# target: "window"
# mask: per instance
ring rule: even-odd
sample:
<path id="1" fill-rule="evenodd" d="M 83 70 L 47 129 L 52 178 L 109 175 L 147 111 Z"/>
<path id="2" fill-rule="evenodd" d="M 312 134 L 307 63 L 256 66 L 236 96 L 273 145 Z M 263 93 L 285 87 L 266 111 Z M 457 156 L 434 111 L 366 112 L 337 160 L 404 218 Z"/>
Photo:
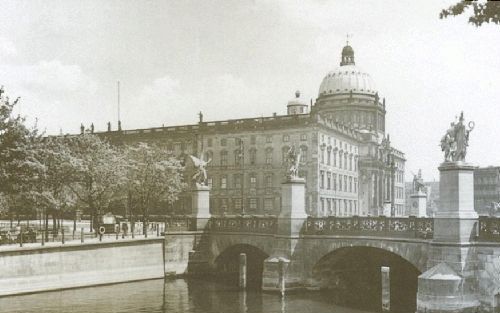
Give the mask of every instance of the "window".
<path id="1" fill-rule="evenodd" d="M 255 165 L 256 163 L 256 150 L 257 149 L 253 148 L 249 151 L 250 155 L 250 163 L 251 165 Z"/>
<path id="2" fill-rule="evenodd" d="M 308 150 L 307 146 L 301 146 L 300 148 L 301 152 L 300 161 L 301 163 L 305 163 L 307 162 L 308 154 L 307 155 Z"/>
<path id="3" fill-rule="evenodd" d="M 357 157 L 355 157 L 354 160 L 354 171 L 357 171 Z"/>
<path id="4" fill-rule="evenodd" d="M 227 139 L 223 138 L 225 139 L 221 139 L 221 143 L 220 141 L 221 146 L 226 146 L 227 144 Z"/>
<path id="5" fill-rule="evenodd" d="M 346 163 L 348 163 L 347 160 L 347 153 L 345 153 L 344 156 L 344 169 L 347 169 L 348 164 Z"/>
<path id="6" fill-rule="evenodd" d="M 352 163 L 353 159 L 352 156 L 349 156 L 349 170 L 353 171 L 352 170 L 353 166 L 352 167 L 353 163 L 353 161 Z"/>
<path id="7" fill-rule="evenodd" d="M 234 188 L 236 189 L 240 189 L 242 188 L 241 181 L 241 174 L 234 174 L 233 178 L 234 184 Z"/>
<path id="8" fill-rule="evenodd" d="M 227 166 L 227 160 L 228 152 L 226 151 L 221 151 L 220 156 L 221 156 L 221 160 L 220 160 L 221 162 L 221 166 Z"/>
<path id="9" fill-rule="evenodd" d="M 273 157 L 273 152 L 272 148 L 267 148 L 266 151 L 266 164 L 268 164 L 268 165 L 272 164 L 273 160 L 272 161 Z"/>
<path id="10" fill-rule="evenodd" d="M 250 138 L 250 144 L 255 145 L 256 143 L 256 136 L 254 135 L 253 134 Z"/>
<path id="11" fill-rule="evenodd" d="M 269 174 L 265 176 L 265 187 L 268 188 L 272 188 L 273 184 L 273 179 L 272 175 L 269 175 Z"/>
<path id="12" fill-rule="evenodd" d="M 273 201 L 274 202 L 272 198 L 268 198 L 264 199 L 264 210 L 267 211 L 272 211 L 274 209 L 274 205 Z"/>
<path id="13" fill-rule="evenodd" d="M 186 144 L 187 143 L 183 142 L 181 144 L 181 151 L 185 151 L 186 149 Z"/>
<path id="14" fill-rule="evenodd" d="M 255 198 L 251 198 L 248 200 L 249 206 L 249 210 L 253 212 L 257 211 L 257 199 Z"/>
<path id="15" fill-rule="evenodd" d="M 325 178 L 324 171 L 320 171 L 320 188 L 323 189 L 324 189 L 324 180 Z"/>
<path id="16" fill-rule="evenodd" d="M 333 176 L 333 190 L 336 191 L 337 189 L 337 174 L 334 173 Z"/>
<path id="17" fill-rule="evenodd" d="M 205 154 L 205 159 L 206 161 L 214 159 L 213 158 L 213 152 L 211 151 L 207 151 Z M 209 166 L 212 164 L 210 163 L 207 165 Z"/>
<path id="18" fill-rule="evenodd" d="M 211 139 L 210 137 L 207 141 L 207 145 L 208 147 L 212 147 L 213 143 L 212 137 Z"/>
<path id="19" fill-rule="evenodd" d="M 234 162 L 235 166 L 241 166 L 243 162 L 243 153 L 239 150 L 235 150 L 234 153 Z"/>
<path id="20" fill-rule="evenodd" d="M 211 190 L 212 189 L 213 181 L 213 179 L 212 178 L 208 178 L 207 180 L 208 186 Z"/>
<path id="21" fill-rule="evenodd" d="M 289 142 L 289 135 L 283 135 L 283 142 Z"/>
<path id="22" fill-rule="evenodd" d="M 324 198 L 320 198 L 321 208 L 321 212 L 324 213 L 325 209 Z"/>
<path id="23" fill-rule="evenodd" d="M 325 163 L 325 151 L 324 147 L 321 147 L 320 158 L 320 163 L 323 164 Z"/>
<path id="24" fill-rule="evenodd" d="M 240 198 L 237 198 L 233 199 L 234 208 L 236 212 L 241 212 L 242 210 L 242 199 Z"/>
<path id="25" fill-rule="evenodd" d="M 225 198 L 221 199 L 220 200 L 221 209 L 223 212 L 227 212 L 228 208 L 228 203 L 227 199 L 223 199 Z"/>
<path id="26" fill-rule="evenodd" d="M 342 191 L 342 175 L 339 175 L 339 191 Z"/>
<path id="27" fill-rule="evenodd" d="M 220 182 L 220 188 L 222 189 L 226 189 L 227 187 L 227 178 L 226 176 L 222 176 Z"/>
<path id="28" fill-rule="evenodd" d="M 327 172 L 327 190 L 330 190 L 331 188 L 331 173 L 329 172 Z"/>
<path id="29" fill-rule="evenodd" d="M 300 140 L 303 141 L 307 141 L 307 134 L 301 134 L 300 136 Z"/>
<path id="30" fill-rule="evenodd" d="M 266 143 L 272 143 L 272 137 L 273 136 L 270 135 L 266 136 Z"/>
<path id="31" fill-rule="evenodd" d="M 336 167 L 337 165 L 337 153 L 338 152 L 334 151 L 333 156 L 334 160 L 333 161 L 333 166 Z"/>
<path id="32" fill-rule="evenodd" d="M 333 205 L 333 215 L 337 215 L 337 201 L 336 199 L 332 199 Z"/>
<path id="33" fill-rule="evenodd" d="M 357 192 L 357 185 L 358 183 L 357 178 L 354 178 L 354 192 Z"/>
<path id="34" fill-rule="evenodd" d="M 330 217 L 332 215 L 332 211 L 331 200 L 330 198 L 327 198 L 327 212 Z"/>
<path id="35" fill-rule="evenodd" d="M 347 191 L 347 175 L 344 175 L 344 191 L 348 192 Z"/>
<path id="36" fill-rule="evenodd" d="M 288 147 L 283 147 L 282 150 L 282 164 L 286 164 L 287 162 L 287 158 L 289 149 L 291 148 Z"/>
<path id="37" fill-rule="evenodd" d="M 257 185 L 257 179 L 256 174 L 250 174 L 250 188 L 252 189 L 256 189 Z"/>
<path id="38" fill-rule="evenodd" d="M 328 148 L 327 153 L 327 165 L 331 165 L 331 148 Z"/>
<path id="39" fill-rule="evenodd" d="M 353 180 L 352 177 L 349 177 L 349 192 L 352 192 L 353 188 L 352 187 Z"/>

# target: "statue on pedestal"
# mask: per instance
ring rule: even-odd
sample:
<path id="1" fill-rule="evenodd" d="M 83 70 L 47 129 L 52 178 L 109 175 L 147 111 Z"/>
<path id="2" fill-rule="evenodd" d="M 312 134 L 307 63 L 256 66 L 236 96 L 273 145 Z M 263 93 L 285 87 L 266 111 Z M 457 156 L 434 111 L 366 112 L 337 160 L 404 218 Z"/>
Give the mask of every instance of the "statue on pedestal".
<path id="1" fill-rule="evenodd" d="M 413 184 L 413 188 L 415 193 L 423 192 L 423 191 L 425 187 L 422 177 L 422 172 L 420 168 L 417 176 L 414 173 Z"/>
<path id="2" fill-rule="evenodd" d="M 286 155 L 286 163 L 288 168 L 286 176 L 287 179 L 294 179 L 299 178 L 298 173 L 301 154 L 300 153 L 295 147 L 296 146 L 291 146 Z"/>
<path id="3" fill-rule="evenodd" d="M 207 186 L 207 177 L 206 166 L 211 162 L 211 158 L 207 161 L 203 160 L 203 158 L 202 157 L 198 158 L 194 156 L 190 155 L 191 160 L 192 160 L 196 170 L 195 174 L 193 174 L 192 179 L 193 183 L 198 187 L 203 186 Z"/>
<path id="4" fill-rule="evenodd" d="M 450 125 L 450 127 L 442 138 L 440 144 L 441 148 L 445 155 L 445 162 L 451 162 L 464 161 L 466 155 L 468 144 L 469 138 L 469 134 L 473 129 L 475 124 L 472 120 L 467 124 L 468 128 L 467 130 L 464 121 L 463 113 L 462 111 L 460 117 L 457 123 L 453 122 Z"/>

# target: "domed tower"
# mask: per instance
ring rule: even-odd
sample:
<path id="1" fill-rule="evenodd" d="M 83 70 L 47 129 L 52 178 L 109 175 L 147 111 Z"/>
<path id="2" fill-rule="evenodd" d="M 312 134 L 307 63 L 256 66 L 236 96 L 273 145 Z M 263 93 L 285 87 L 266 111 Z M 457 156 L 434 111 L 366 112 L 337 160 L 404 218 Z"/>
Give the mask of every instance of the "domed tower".
<path id="1" fill-rule="evenodd" d="M 336 120 L 353 126 L 362 130 L 367 130 L 384 135 L 385 131 L 385 100 L 380 101 L 375 85 L 370 75 L 364 71 L 355 64 L 354 51 L 352 47 L 347 44 L 342 50 L 340 66 L 326 75 L 321 84 L 319 90 L 319 94 L 314 107 L 314 112 L 326 118 Z"/>
<path id="2" fill-rule="evenodd" d="M 287 114 L 290 115 L 303 114 L 308 113 L 308 107 L 306 103 L 300 98 L 300 91 L 297 90 L 295 93 L 295 98 L 289 101 L 287 105 Z"/>

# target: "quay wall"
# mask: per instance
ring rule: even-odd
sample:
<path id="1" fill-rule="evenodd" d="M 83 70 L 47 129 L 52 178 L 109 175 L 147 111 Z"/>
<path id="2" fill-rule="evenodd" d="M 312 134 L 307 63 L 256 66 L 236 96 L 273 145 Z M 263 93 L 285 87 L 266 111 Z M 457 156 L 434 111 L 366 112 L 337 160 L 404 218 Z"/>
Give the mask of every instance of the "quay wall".
<path id="1" fill-rule="evenodd" d="M 159 278 L 163 278 L 165 274 L 165 264 L 164 237 L 158 238 L 125 240 L 79 244 L 69 244 L 55 246 L 21 247 L 10 249 L 0 250 L 0 296 L 12 295 L 62 289 L 126 282 Z"/>

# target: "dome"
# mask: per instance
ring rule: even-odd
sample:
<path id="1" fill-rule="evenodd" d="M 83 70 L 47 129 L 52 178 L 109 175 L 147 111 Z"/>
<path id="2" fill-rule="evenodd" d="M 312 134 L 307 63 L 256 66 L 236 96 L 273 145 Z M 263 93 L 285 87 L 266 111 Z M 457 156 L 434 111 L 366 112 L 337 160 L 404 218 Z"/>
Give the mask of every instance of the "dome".
<path id="1" fill-rule="evenodd" d="M 323 95 L 342 94 L 353 92 L 354 93 L 359 93 L 372 95 L 376 93 L 375 85 L 370 75 L 355 65 L 354 58 L 354 49 L 349 45 L 345 45 L 342 51 L 340 67 L 328 73 L 321 83 L 319 91 L 319 96 Z"/>
<path id="2" fill-rule="evenodd" d="M 340 94 L 350 93 L 352 91 L 353 93 L 376 94 L 376 87 L 370 75 L 352 63 L 348 65 L 341 66 L 327 74 L 320 85 L 319 92 L 319 96 L 323 95 Z"/>

